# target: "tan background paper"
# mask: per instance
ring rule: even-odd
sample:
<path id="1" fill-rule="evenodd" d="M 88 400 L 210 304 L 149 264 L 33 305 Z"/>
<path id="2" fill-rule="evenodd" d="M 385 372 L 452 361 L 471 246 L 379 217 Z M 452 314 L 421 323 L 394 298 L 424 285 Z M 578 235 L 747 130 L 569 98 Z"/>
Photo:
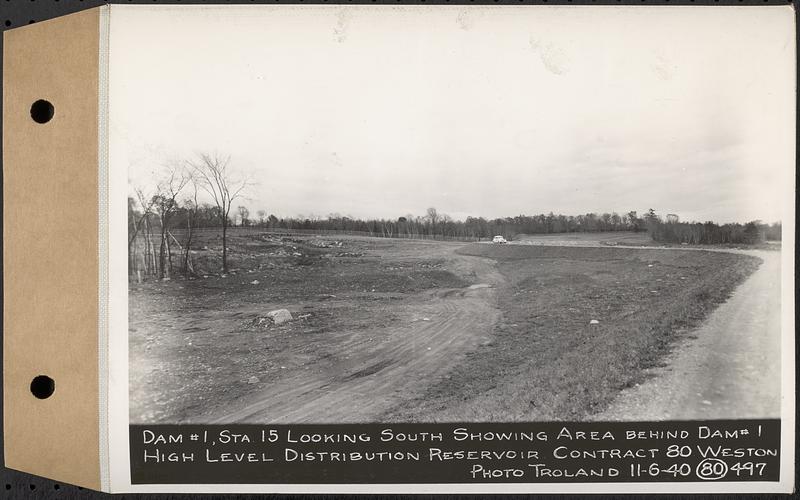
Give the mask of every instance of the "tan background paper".
<path id="1" fill-rule="evenodd" d="M 5 458 L 7 467 L 99 490 L 98 313 L 98 91 L 99 9 L 94 9 L 4 33 L 4 142 L 4 416 Z M 55 394 L 44 400 L 36 399 L 29 390 L 31 379 L 40 374 L 51 376 L 56 382 Z M 49 100 L 55 107 L 55 117 L 47 124 L 38 124 L 30 118 L 30 104 L 39 99 Z"/>

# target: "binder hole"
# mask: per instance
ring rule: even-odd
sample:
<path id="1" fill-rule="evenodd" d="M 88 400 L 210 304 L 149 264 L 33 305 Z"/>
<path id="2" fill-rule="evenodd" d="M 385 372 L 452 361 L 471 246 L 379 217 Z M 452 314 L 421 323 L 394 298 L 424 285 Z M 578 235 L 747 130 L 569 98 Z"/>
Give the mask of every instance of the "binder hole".
<path id="1" fill-rule="evenodd" d="M 47 399 L 55 392 L 55 381 L 46 375 L 39 375 L 34 378 L 31 383 L 30 388 L 31 391 L 34 396 L 39 399 Z"/>
<path id="2" fill-rule="evenodd" d="M 49 122 L 54 117 L 54 108 L 52 104 L 45 100 L 36 100 L 31 107 L 30 112 L 32 119 L 36 122 L 42 124 Z"/>

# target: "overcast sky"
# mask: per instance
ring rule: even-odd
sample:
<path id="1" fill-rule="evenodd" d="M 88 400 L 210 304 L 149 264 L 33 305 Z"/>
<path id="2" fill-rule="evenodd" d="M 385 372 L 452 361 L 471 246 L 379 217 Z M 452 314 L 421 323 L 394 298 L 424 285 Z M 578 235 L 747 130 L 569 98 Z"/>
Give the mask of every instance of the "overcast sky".
<path id="1" fill-rule="evenodd" d="M 231 166 L 254 181 L 242 203 L 254 214 L 259 208 L 280 216 L 339 213 L 359 217 L 393 217 L 424 213 L 429 205 L 456 218 L 475 216 L 495 217 L 552 212 L 567 214 L 639 211 L 680 214 L 682 220 L 777 221 L 794 196 L 794 40 L 791 8 L 677 8 L 270 6 L 114 7 L 111 16 L 110 97 L 111 164 L 113 169 L 128 170 L 131 186 L 153 186 L 164 164 L 209 152 L 231 157 Z"/>

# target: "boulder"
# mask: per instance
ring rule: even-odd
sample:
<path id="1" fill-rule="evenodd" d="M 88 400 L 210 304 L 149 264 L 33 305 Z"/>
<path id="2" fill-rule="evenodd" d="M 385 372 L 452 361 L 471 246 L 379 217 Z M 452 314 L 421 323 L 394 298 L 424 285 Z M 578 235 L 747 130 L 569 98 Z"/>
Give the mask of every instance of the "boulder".
<path id="1" fill-rule="evenodd" d="M 270 318 L 274 324 L 279 325 L 293 320 L 291 313 L 286 309 L 280 309 L 278 310 L 274 310 L 268 313 L 267 313 L 266 317 Z"/>

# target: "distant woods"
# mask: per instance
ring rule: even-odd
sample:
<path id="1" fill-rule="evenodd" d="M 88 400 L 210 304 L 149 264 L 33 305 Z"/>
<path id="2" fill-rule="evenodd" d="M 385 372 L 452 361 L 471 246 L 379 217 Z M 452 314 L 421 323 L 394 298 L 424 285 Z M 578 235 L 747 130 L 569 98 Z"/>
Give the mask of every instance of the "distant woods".
<path id="1" fill-rule="evenodd" d="M 665 220 L 654 212 L 652 208 L 644 217 L 644 224 L 648 232 L 654 241 L 668 243 L 721 245 L 722 244 L 755 244 L 767 241 L 781 241 L 781 223 L 765 224 L 759 221 L 752 221 L 745 224 L 733 223 L 720 225 L 713 222 L 700 223 L 696 222 L 687 223 L 678 221 L 677 217 L 668 215 Z"/>
<path id="2" fill-rule="evenodd" d="M 361 219 L 332 214 L 326 217 L 299 217 L 279 218 L 260 209 L 255 219 L 249 218 L 249 210 L 240 208 L 242 216 L 238 220 L 239 226 L 277 230 L 334 231 L 357 233 L 371 236 L 401 238 L 422 238 L 473 241 L 490 239 L 498 234 L 511 241 L 519 234 L 545 234 L 582 232 L 647 231 L 655 241 L 663 242 L 699 244 L 740 244 L 758 243 L 767 240 L 781 240 L 781 223 L 769 225 L 757 221 L 744 224 L 688 223 L 680 222 L 677 215 L 669 214 L 663 219 L 652 209 L 640 218 L 635 210 L 622 215 L 611 213 L 568 216 L 559 214 L 521 215 L 513 217 L 490 219 L 479 217 L 467 217 L 464 221 L 456 220 L 434 208 L 429 208 L 423 216 L 406 215 L 393 219 Z"/>
<path id="3" fill-rule="evenodd" d="M 489 239 L 496 235 L 501 235 L 512 240 L 516 234 L 536 234 L 592 231 L 633 231 L 644 227 L 644 222 L 636 217 L 635 212 L 624 216 L 616 214 L 590 214 L 574 216 L 547 214 L 489 219 L 481 217 L 468 217 L 464 220 L 457 220 L 433 207 L 429 207 L 423 216 L 410 214 L 390 219 L 363 219 L 333 214 L 323 217 L 287 217 L 279 218 L 273 215 L 266 216 L 266 212 L 260 210 L 258 219 L 248 221 L 251 226 L 274 230 L 341 231 L 384 237 L 475 241 Z"/>
<path id="4" fill-rule="evenodd" d="M 279 217 L 259 208 L 253 213 L 243 202 L 243 196 L 251 183 L 228 170 L 230 159 L 208 155 L 200 155 L 194 160 L 166 168 L 151 190 L 136 186 L 128 200 L 129 271 L 134 279 L 156 278 L 163 279 L 178 274 L 188 277 L 196 274 L 192 246 L 198 247 L 197 232 L 218 231 L 223 248 L 204 249 L 217 259 L 222 273 L 228 273 L 228 230 L 232 227 L 269 231 L 289 231 L 353 234 L 377 237 L 471 241 L 487 240 L 499 234 L 512 241 L 519 234 L 545 234 L 583 232 L 647 231 L 655 242 L 686 244 L 752 244 L 781 238 L 781 223 L 769 225 L 756 221 L 743 224 L 728 224 L 681 222 L 676 214 L 661 217 L 652 209 L 640 217 L 635 210 L 622 215 L 616 213 L 588 214 L 571 216 L 551 213 L 490 219 L 475 217 L 457 220 L 433 207 L 427 209 L 424 215 L 405 215 L 389 219 L 364 219 L 332 214 L 325 217 L 313 216 Z"/>

